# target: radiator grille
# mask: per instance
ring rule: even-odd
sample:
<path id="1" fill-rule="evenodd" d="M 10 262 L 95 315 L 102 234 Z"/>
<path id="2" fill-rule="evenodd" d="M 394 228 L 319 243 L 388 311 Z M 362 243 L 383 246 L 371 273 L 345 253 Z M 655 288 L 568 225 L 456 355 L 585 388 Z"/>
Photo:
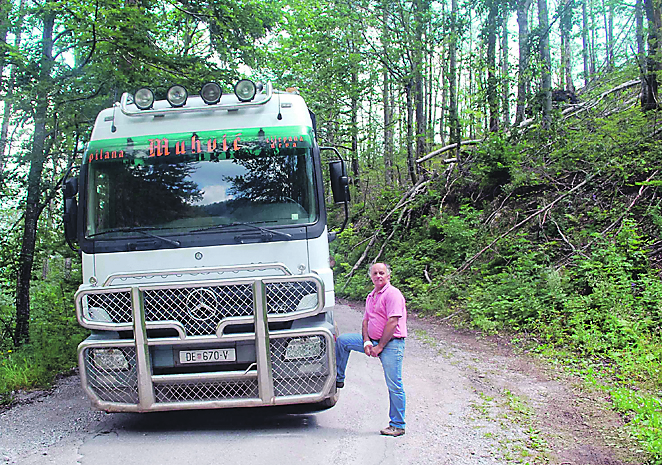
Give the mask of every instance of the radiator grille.
<path id="1" fill-rule="evenodd" d="M 83 297 L 83 303 L 86 318 L 93 322 L 132 323 L 132 312 L 131 295 L 129 291 L 123 291 L 121 292 L 97 293 L 87 295 Z"/>
<path id="2" fill-rule="evenodd" d="M 250 399 L 259 397 L 257 380 L 243 380 L 238 381 L 201 382 L 195 383 L 159 384 L 154 385 L 156 403 L 190 401 L 208 401 L 230 399 Z"/>
<path id="3" fill-rule="evenodd" d="M 312 337 L 319 337 L 321 341 L 319 355 L 302 359 L 286 360 L 285 355 L 287 346 L 291 340 L 297 338 L 287 338 L 271 339 L 271 349 L 274 391 L 275 396 L 288 396 L 321 393 L 325 382 L 329 375 L 329 368 L 326 337 L 320 335 Z"/>
<path id="4" fill-rule="evenodd" d="M 253 290 L 250 284 L 237 285 L 147 290 L 144 298 L 145 318 L 147 322 L 154 322 L 168 320 L 178 321 L 183 325 L 187 335 L 191 336 L 215 334 L 218 324 L 226 317 L 253 316 Z"/>
<path id="5" fill-rule="evenodd" d="M 84 361 L 88 385 L 100 400 L 104 401 L 122 403 L 138 403 L 137 371 L 136 364 L 136 356 L 134 347 L 123 347 L 121 348 L 89 348 L 84 350 Z M 95 359 L 95 351 L 103 351 L 110 349 L 123 353 L 126 365 L 123 369 L 117 370 L 110 369 L 99 365 Z"/>
<path id="6" fill-rule="evenodd" d="M 314 308 L 317 304 L 317 288 L 314 281 L 296 281 L 292 282 L 279 282 L 266 284 L 266 294 L 268 314 L 284 314 L 293 312 L 297 310 Z"/>
<path id="7" fill-rule="evenodd" d="M 145 318 L 146 323 L 174 321 L 182 325 L 187 336 L 214 335 L 220 322 L 229 317 L 252 317 L 254 313 L 254 295 L 252 283 L 195 287 L 173 288 L 157 288 L 143 291 Z M 265 283 L 265 290 L 267 310 L 269 315 L 284 315 L 298 311 L 314 309 L 319 303 L 318 289 L 314 280 Z M 132 324 L 132 307 L 131 294 L 128 290 L 119 292 L 91 293 L 82 296 L 83 315 L 85 320 L 94 323 L 109 323 Z"/>

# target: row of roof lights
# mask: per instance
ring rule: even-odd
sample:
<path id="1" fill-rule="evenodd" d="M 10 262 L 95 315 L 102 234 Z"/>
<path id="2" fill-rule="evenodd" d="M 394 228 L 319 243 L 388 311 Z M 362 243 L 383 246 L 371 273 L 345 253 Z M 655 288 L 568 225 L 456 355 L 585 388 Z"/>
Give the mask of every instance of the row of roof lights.
<path id="1" fill-rule="evenodd" d="M 255 84 L 252 80 L 242 79 L 235 84 L 234 88 L 234 92 L 240 102 L 249 102 L 253 100 L 258 90 L 262 90 L 262 83 Z M 222 90 L 219 84 L 215 82 L 208 82 L 201 87 L 200 96 L 205 103 L 209 105 L 213 105 L 219 103 L 222 95 Z M 187 90 L 181 85 L 173 85 L 168 90 L 166 94 L 166 98 L 170 105 L 175 108 L 184 106 L 187 102 L 188 94 Z M 137 108 L 141 110 L 148 110 L 152 108 L 155 100 L 153 91 L 145 87 L 137 90 L 134 95 L 134 102 Z"/>

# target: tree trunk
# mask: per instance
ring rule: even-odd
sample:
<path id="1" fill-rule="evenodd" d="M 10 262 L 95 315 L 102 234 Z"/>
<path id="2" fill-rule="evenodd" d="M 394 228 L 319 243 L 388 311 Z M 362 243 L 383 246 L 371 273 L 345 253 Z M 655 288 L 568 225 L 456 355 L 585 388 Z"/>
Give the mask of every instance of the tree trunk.
<path id="1" fill-rule="evenodd" d="M 384 162 L 385 182 L 387 186 L 392 185 L 394 180 L 393 163 L 394 165 L 393 134 L 393 108 L 391 100 L 391 87 L 390 74 L 387 66 L 383 66 L 383 93 L 384 145 Z M 390 33 L 388 27 L 390 19 L 390 0 L 383 0 L 383 21 L 382 34 L 383 54 L 385 58 L 388 57 L 388 52 L 390 48 Z"/>
<path id="2" fill-rule="evenodd" d="M 407 136 L 406 138 L 407 142 L 407 163 L 409 176 L 413 186 L 415 184 L 417 179 L 414 155 L 412 148 L 412 144 L 414 140 L 414 135 L 413 131 L 414 123 L 414 107 L 412 95 L 414 86 L 412 82 L 408 81 L 405 88 L 407 113 L 407 128 L 406 132 Z"/>
<path id="3" fill-rule="evenodd" d="M 575 0 L 566 0 L 562 10 L 562 14 L 560 20 L 560 28 L 562 44 L 562 71 L 565 83 L 565 90 L 574 93 L 575 89 L 572 77 L 572 71 L 571 38 L 573 15 L 572 2 Z"/>
<path id="4" fill-rule="evenodd" d="M 499 128 L 499 119 L 498 114 L 499 110 L 497 85 L 496 64 L 496 48 L 498 13 L 498 4 L 496 0 L 490 1 L 487 23 L 487 54 L 486 58 L 487 64 L 487 96 L 489 111 L 489 119 L 488 128 L 490 132 L 496 132 Z"/>
<path id="5" fill-rule="evenodd" d="M 547 4 L 547 0 L 538 0 L 538 11 L 539 25 L 541 32 L 540 42 L 541 74 L 541 90 L 540 94 L 542 99 L 542 128 L 549 129 L 551 125 L 551 112 L 552 108 L 551 89 L 551 60 L 549 44 L 549 22 Z"/>
<path id="6" fill-rule="evenodd" d="M 661 69 L 660 64 L 660 35 L 662 28 L 662 22 L 661 7 L 659 1 L 655 0 L 644 0 L 644 8 L 648 23 L 648 53 L 646 67 L 646 93 L 642 95 L 641 105 L 643 110 L 653 110 L 658 108 L 657 93 L 658 82 L 656 73 Z"/>
<path id="7" fill-rule="evenodd" d="M 647 95 L 648 91 L 647 87 L 645 53 L 643 11 L 643 0 L 636 0 L 635 5 L 636 38 L 637 46 L 637 52 L 636 57 L 638 66 L 640 71 L 641 89 L 641 96 Z"/>
<path id="8" fill-rule="evenodd" d="M 613 68 L 613 64 L 612 60 L 613 54 L 612 50 L 613 44 L 610 39 L 611 37 L 609 29 L 609 18 L 608 9 L 605 0 L 602 0 L 603 16 L 605 32 L 606 71 L 611 71 Z"/>
<path id="9" fill-rule="evenodd" d="M 515 124 L 517 125 L 525 119 L 525 114 L 526 104 L 528 97 L 528 85 L 530 80 L 529 63 L 530 56 L 529 43 L 529 24 L 528 20 L 529 10 L 533 0 L 520 0 L 517 4 L 518 37 L 519 47 L 518 82 L 516 117 Z"/>
<path id="10" fill-rule="evenodd" d="M 458 9 L 457 0 L 451 0 L 451 10 L 449 52 L 449 70 L 447 75 L 449 94 L 449 129 L 450 143 L 457 143 L 457 155 L 460 155 L 460 127 L 458 113 L 457 90 L 457 46 L 458 40 L 457 11 Z"/>
<path id="11" fill-rule="evenodd" d="M 29 159 L 30 165 L 28 176 L 27 199 L 24 217 L 24 225 L 19 263 L 19 270 L 16 295 L 16 325 L 14 335 L 14 344 L 18 346 L 29 341 L 30 299 L 30 288 L 38 221 L 42 208 L 41 201 L 41 177 L 45 159 L 45 142 L 47 135 L 47 129 L 46 120 L 49 108 L 48 89 L 51 78 L 51 71 L 53 64 L 52 50 L 53 46 L 53 33 L 55 14 L 47 3 L 44 10 L 41 51 L 42 51 L 38 75 L 40 83 L 35 101 L 34 131 L 32 141 L 32 148 Z"/>
<path id="12" fill-rule="evenodd" d="M 589 46 L 590 48 L 588 33 L 589 29 L 587 7 L 586 0 L 582 0 L 582 46 L 583 44 L 582 53 L 583 60 L 584 78 L 584 87 L 588 87 L 590 77 Z"/>
<path id="13" fill-rule="evenodd" d="M 427 23 L 427 0 L 416 0 L 415 3 L 415 44 L 413 69 L 414 83 L 414 98 L 416 125 L 416 150 L 415 159 L 422 157 L 427 153 L 426 145 L 427 133 L 424 87 L 425 53 L 424 31 Z M 413 183 L 415 184 L 417 178 L 416 173 L 417 168 L 414 163 L 414 172 Z M 410 166 L 410 177 L 412 168 Z"/>
<path id="14" fill-rule="evenodd" d="M 10 27 L 10 23 L 11 3 L 7 0 L 0 0 L 0 89 L 4 88 L 4 68 L 7 63 L 8 52 L 7 41 L 7 37 Z"/>
<path id="15" fill-rule="evenodd" d="M 353 177 L 353 181 L 354 185 L 359 186 L 360 184 L 360 179 L 358 155 L 358 110 L 359 102 L 354 91 L 351 98 L 351 146 L 352 150 L 351 161 L 351 166 Z M 356 89 L 358 86 L 358 75 L 354 71 L 351 76 L 352 84 L 352 89 Z"/>
<path id="16" fill-rule="evenodd" d="M 4 177 L 5 155 L 7 151 L 9 130 L 12 111 L 12 107 L 14 92 L 14 87 L 16 79 L 17 65 L 12 65 L 7 85 L 6 96 L 5 94 L 2 122 L 0 129 L 0 186 Z M 15 37 L 14 48 L 19 49 L 21 43 L 22 33 L 22 28 L 24 5 L 24 0 L 21 0 L 18 12 L 18 20 L 14 32 Z M 0 69 L 0 76 L 2 74 L 3 69 Z"/>
<path id="17" fill-rule="evenodd" d="M 510 124 L 509 88 L 509 65 L 508 26 L 509 14 L 505 12 L 502 19 L 501 64 L 502 105 L 503 121 L 504 127 L 508 127 Z"/>
<path id="18" fill-rule="evenodd" d="M 589 2 L 590 10 L 589 14 L 591 27 L 590 28 L 591 33 L 590 60 L 590 74 L 591 76 L 595 75 L 596 71 L 597 56 L 596 47 L 596 29 L 595 10 L 593 0 L 588 0 Z"/>

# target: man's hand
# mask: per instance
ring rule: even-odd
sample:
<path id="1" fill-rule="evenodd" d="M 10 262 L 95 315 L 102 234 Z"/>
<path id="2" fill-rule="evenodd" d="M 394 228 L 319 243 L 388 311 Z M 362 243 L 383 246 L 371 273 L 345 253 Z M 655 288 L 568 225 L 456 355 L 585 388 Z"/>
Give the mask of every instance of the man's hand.
<path id="1" fill-rule="evenodd" d="M 374 356 L 373 353 L 373 347 L 370 343 L 370 345 L 365 345 L 364 348 L 364 353 L 368 356 Z"/>
<path id="2" fill-rule="evenodd" d="M 378 357 L 381 352 L 382 352 L 383 348 L 378 343 L 378 345 L 371 347 L 371 355 L 374 357 Z"/>

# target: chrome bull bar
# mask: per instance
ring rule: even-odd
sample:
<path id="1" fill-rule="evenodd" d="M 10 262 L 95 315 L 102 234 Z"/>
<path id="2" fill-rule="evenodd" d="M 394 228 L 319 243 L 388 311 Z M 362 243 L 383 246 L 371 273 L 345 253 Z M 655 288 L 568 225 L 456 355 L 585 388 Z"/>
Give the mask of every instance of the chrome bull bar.
<path id="1" fill-rule="evenodd" d="M 333 333 L 323 325 L 303 329 L 269 330 L 269 323 L 296 319 L 320 313 L 324 308 L 324 285 L 316 275 L 248 278 L 228 280 L 176 283 L 160 285 L 140 285 L 82 290 L 76 294 L 77 315 L 82 325 L 93 329 L 111 331 L 132 330 L 134 339 L 89 339 L 79 344 L 78 355 L 82 385 L 95 408 L 116 412 L 140 412 L 191 409 L 240 407 L 319 402 L 333 394 L 335 387 L 335 354 Z M 220 319 L 215 334 L 191 336 L 187 335 L 182 323 L 175 321 L 145 321 L 145 292 L 152 290 L 179 288 L 195 289 L 217 285 L 247 284 L 251 285 L 253 296 L 252 316 L 236 316 Z M 206 347 L 215 342 L 221 344 L 254 340 L 256 360 L 247 369 L 231 371 L 214 371 L 194 373 L 154 374 L 150 352 L 152 346 L 185 346 L 187 350 Z M 308 280 L 316 282 L 317 305 L 284 313 L 276 313 L 269 305 L 266 285 L 276 282 L 299 282 Z M 131 322 L 92 321 L 85 315 L 83 301 L 86 295 L 122 292 L 130 292 Z M 289 339 L 317 337 L 321 346 L 319 358 L 310 363 L 288 361 L 284 356 Z M 127 365 L 116 371 L 98 368 L 93 358 L 97 349 L 118 350 Z M 254 333 L 224 334 L 224 329 L 232 324 L 254 323 Z M 150 338 L 147 331 L 164 327 L 177 329 L 178 337 Z"/>

